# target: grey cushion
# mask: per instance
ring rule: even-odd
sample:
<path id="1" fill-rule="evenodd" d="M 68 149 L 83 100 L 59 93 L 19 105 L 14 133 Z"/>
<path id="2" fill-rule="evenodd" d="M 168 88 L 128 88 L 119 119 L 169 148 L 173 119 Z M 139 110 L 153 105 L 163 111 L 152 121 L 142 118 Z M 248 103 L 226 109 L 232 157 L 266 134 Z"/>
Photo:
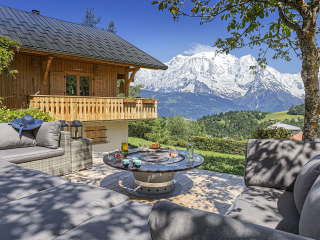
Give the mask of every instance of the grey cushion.
<path id="1" fill-rule="evenodd" d="M 32 131 L 22 131 L 22 136 L 20 139 L 19 134 L 19 130 L 15 129 L 10 125 L 7 124 L 9 123 L 0 123 L 0 150 L 15 148 L 26 147 L 31 147 L 36 145 L 36 141 Z"/>
<path id="2" fill-rule="evenodd" d="M 309 142 L 289 140 L 284 140 L 264 139 L 260 140 L 254 139 L 250 139 L 247 144 L 244 178 L 246 186 L 257 186 L 274 188 L 293 191 L 294 181 L 304 165 L 305 165 L 316 151 L 320 150 L 320 142 Z"/>
<path id="3" fill-rule="evenodd" d="M 244 191 L 236 200 L 225 215 L 238 220 L 252 223 L 275 229 L 276 229 L 291 233 L 298 234 L 299 230 L 299 220 L 300 216 L 296 208 L 294 201 L 294 197 L 292 192 L 268 188 L 258 187 L 247 187 Z"/>
<path id="4" fill-rule="evenodd" d="M 148 222 L 151 230 L 152 240 L 201 240 L 230 240 L 257 239 L 261 240 L 274 239 L 272 240 L 306 239 L 306 238 L 296 235 L 245 222 L 238 221 L 234 219 L 217 214 L 199 210 L 191 209 L 169 202 L 163 202 L 159 201 L 155 205 L 149 217 Z"/>
<path id="5" fill-rule="evenodd" d="M 36 142 L 37 146 L 40 146 L 55 149 L 59 147 L 60 131 L 61 124 L 58 120 L 54 122 L 44 122 L 39 128 L 35 129 L 34 129 L 33 133 L 36 139 Z"/>
<path id="6" fill-rule="evenodd" d="M 109 240 L 131 240 L 135 239 L 140 240 L 151 240 L 150 229 L 148 223 L 148 218 L 153 206 L 148 204 L 134 201 L 128 201 L 112 208 L 105 212 L 81 224 L 75 228 L 55 239 L 64 240 L 74 239 L 77 240 L 102 240 L 100 239 Z"/>
<path id="7" fill-rule="evenodd" d="M 0 175 L 0 204 L 6 203 L 14 200 L 22 198 L 55 186 L 70 182 L 71 181 L 60 177 L 53 176 L 45 173 L 34 170 L 26 169 L 15 171 Z"/>
<path id="8" fill-rule="evenodd" d="M 9 149 L 0 151 L 0 159 L 3 160 L 13 163 L 20 163 L 32 161 L 36 160 L 49 158 L 58 156 L 62 156 L 64 153 L 64 148 L 52 149 L 44 147 L 27 147 L 29 148 L 25 148 Z"/>
<path id="9" fill-rule="evenodd" d="M 320 239 L 320 185 L 320 176 L 319 176 L 310 190 L 308 195 L 305 201 L 301 214 L 299 229 L 299 233 L 300 235 L 316 239 Z"/>
<path id="10" fill-rule="evenodd" d="M 17 171 L 19 170 L 26 169 L 18 165 L 2 160 L 0 160 L 0 174 L 4 174 L 12 171 Z"/>
<path id="11" fill-rule="evenodd" d="M 83 184 L 67 183 L 56 187 L 51 188 L 15 201 L 0 205 L 0 215 L 1 217 L 0 226 L 1 239 L 52 239 L 59 236 L 87 220 L 127 200 L 127 196 L 102 188 Z"/>
<path id="12" fill-rule="evenodd" d="M 296 206 L 299 212 L 300 213 L 301 213 L 305 200 L 312 186 L 320 174 L 320 151 L 318 151 L 302 169 L 300 173 L 299 173 L 295 183 L 294 190 L 294 198 Z"/>

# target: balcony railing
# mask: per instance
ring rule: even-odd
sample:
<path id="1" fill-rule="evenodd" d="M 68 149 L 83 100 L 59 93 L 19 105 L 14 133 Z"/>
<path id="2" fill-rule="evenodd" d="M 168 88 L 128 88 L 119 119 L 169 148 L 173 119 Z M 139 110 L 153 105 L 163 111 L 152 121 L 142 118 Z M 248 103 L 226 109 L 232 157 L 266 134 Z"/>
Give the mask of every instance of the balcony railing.
<path id="1" fill-rule="evenodd" d="M 74 96 L 37 95 L 32 95 L 28 97 L 29 108 L 30 107 L 38 108 L 46 112 L 49 112 L 51 116 L 57 120 L 63 120 L 70 121 L 74 120 L 87 121 L 101 121 L 124 120 L 151 120 L 157 118 L 157 100 L 150 101 L 142 99 L 132 100 L 120 98 L 96 97 Z"/>

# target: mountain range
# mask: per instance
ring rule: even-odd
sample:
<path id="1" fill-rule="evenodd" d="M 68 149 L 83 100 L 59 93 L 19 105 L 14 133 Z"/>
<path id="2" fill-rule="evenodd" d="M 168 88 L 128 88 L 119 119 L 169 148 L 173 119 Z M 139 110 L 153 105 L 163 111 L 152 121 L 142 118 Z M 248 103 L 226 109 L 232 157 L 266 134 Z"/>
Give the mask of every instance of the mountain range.
<path id="1" fill-rule="evenodd" d="M 252 55 L 248 55 L 238 58 L 230 54 L 211 52 L 203 52 L 190 56 L 178 55 L 165 64 L 169 67 L 166 71 L 143 69 L 139 70 L 135 76 L 135 84 L 143 84 L 148 92 L 143 91 L 141 96 L 146 96 L 147 92 L 151 96 L 158 97 L 159 116 L 168 116 L 175 112 L 182 112 L 186 109 L 196 108 L 200 115 L 207 115 L 208 111 L 217 113 L 222 111 L 231 110 L 247 109 L 274 112 L 288 110 L 291 106 L 300 104 L 304 102 L 304 88 L 300 73 L 295 74 L 281 73 L 269 66 L 265 68 L 257 67 L 255 75 L 249 66 L 257 66 L 258 62 Z M 185 99 L 197 99 L 194 105 L 189 100 L 185 101 Z M 159 109 L 170 108 L 165 112 Z M 204 105 L 199 103 L 207 99 Z M 180 106 L 175 106 L 174 102 L 178 102 Z M 204 109 L 202 114 L 199 109 Z M 210 99 L 216 99 L 212 102 Z"/>

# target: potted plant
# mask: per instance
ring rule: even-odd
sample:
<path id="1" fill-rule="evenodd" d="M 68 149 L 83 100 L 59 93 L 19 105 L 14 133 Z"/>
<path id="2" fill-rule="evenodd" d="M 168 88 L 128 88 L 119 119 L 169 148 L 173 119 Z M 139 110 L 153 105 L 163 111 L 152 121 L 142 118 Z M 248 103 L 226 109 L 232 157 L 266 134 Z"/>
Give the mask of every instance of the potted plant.
<path id="1" fill-rule="evenodd" d="M 153 104 L 157 101 L 152 98 L 144 98 L 142 101 L 142 103 L 147 104 Z"/>

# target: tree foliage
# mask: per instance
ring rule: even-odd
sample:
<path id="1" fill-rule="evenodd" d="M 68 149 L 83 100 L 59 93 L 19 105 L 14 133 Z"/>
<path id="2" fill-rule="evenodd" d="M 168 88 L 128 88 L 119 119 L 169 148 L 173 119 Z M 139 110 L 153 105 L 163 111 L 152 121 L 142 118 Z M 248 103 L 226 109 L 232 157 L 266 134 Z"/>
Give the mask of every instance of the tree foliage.
<path id="1" fill-rule="evenodd" d="M 82 18 L 82 19 L 79 23 L 79 24 L 90 27 L 96 27 L 96 25 L 100 23 L 101 17 L 102 16 L 96 16 L 95 12 L 94 11 L 94 7 L 91 7 L 86 9 L 85 14 Z"/>
<path id="2" fill-rule="evenodd" d="M 10 75 L 14 77 L 15 77 L 14 74 L 18 73 L 18 71 L 10 68 L 10 64 L 12 60 L 13 61 L 14 52 L 13 48 L 19 49 L 19 43 L 11 40 L 2 36 L 0 36 L 0 75 L 3 71 L 4 72 L 6 77 Z"/>
<path id="3" fill-rule="evenodd" d="M 79 24 L 90 27 L 95 27 L 99 24 L 101 20 L 101 16 L 97 16 L 95 12 L 94 11 L 94 7 L 90 7 L 92 8 L 87 8 L 84 15 L 79 23 Z M 115 25 L 114 21 L 110 21 L 105 29 L 103 28 L 100 29 L 116 34 L 117 31 Z"/>
<path id="4" fill-rule="evenodd" d="M 170 143 L 176 145 L 184 146 L 191 136 L 199 136 L 203 137 L 207 135 L 203 124 L 196 122 L 188 122 L 180 116 L 173 116 L 168 118 L 164 117 L 155 119 L 157 120 L 143 121 L 133 121 L 129 122 L 129 137 L 135 137 L 142 138 L 153 141 L 157 141 L 161 143 Z"/>
<path id="5" fill-rule="evenodd" d="M 106 31 L 111 32 L 115 34 L 117 33 L 117 27 L 116 29 L 114 21 L 110 21 L 107 26 Z"/>
<path id="6" fill-rule="evenodd" d="M 257 110 L 250 110 L 248 111 L 231 111 L 223 113 L 213 115 L 209 116 L 204 116 L 200 119 L 198 119 L 198 122 L 203 124 L 207 132 L 211 137 L 216 138 L 228 138 L 236 140 L 244 140 L 248 139 L 255 129 L 260 128 L 265 128 L 272 124 L 264 121 L 260 122 L 260 120 L 264 119 L 267 113 L 268 112 L 261 112 Z"/>
<path id="7" fill-rule="evenodd" d="M 298 105 L 290 107 L 289 112 L 288 110 L 288 114 L 293 115 L 305 115 L 305 105 L 303 104 L 299 105 Z"/>
<path id="8" fill-rule="evenodd" d="M 286 129 L 281 127 L 279 128 L 275 127 L 271 127 L 271 128 L 262 129 L 258 129 L 254 130 L 254 132 L 251 137 L 253 139 L 283 139 L 288 140 L 292 139 L 292 134 Z"/>
<path id="9" fill-rule="evenodd" d="M 310 140 L 317 135 L 317 125 L 319 117 L 319 84 L 318 80 L 319 66 L 319 52 L 316 41 L 316 36 L 319 32 L 317 25 L 320 4 L 320 0 L 258 0 L 220 0 L 216 1 L 208 0 L 156 0 L 151 3 L 158 6 L 159 10 L 168 10 L 176 21 L 182 16 L 194 17 L 200 19 L 200 25 L 210 22 L 216 19 L 228 21 L 227 29 L 231 36 L 224 39 L 218 38 L 214 44 L 219 50 L 228 53 L 229 51 L 247 46 L 252 48 L 256 46 L 260 47 L 258 57 L 259 66 L 251 66 L 252 70 L 258 67 L 265 67 L 266 63 L 266 52 L 271 49 L 274 50 L 273 59 L 281 58 L 290 62 L 289 52 L 293 51 L 298 58 L 302 59 L 302 67 L 301 76 L 303 80 L 305 89 L 305 130 L 303 136 L 305 140 Z"/>

